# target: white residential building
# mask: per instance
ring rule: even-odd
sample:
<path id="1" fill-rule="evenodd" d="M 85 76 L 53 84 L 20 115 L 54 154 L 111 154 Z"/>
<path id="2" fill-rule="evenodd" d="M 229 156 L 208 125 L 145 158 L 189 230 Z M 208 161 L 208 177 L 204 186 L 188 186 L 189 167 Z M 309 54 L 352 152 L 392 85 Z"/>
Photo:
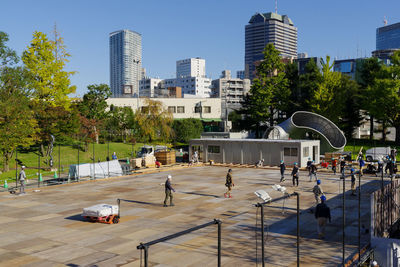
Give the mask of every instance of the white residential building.
<path id="1" fill-rule="evenodd" d="M 152 98 L 157 96 L 158 94 L 157 90 L 160 90 L 162 87 L 162 79 L 146 77 L 140 81 L 140 97 L 147 97 Z"/>
<path id="2" fill-rule="evenodd" d="M 221 121 L 221 99 L 219 98 L 174 98 L 158 98 L 152 100 L 163 102 L 164 107 L 170 111 L 173 115 L 174 119 L 192 118 L 196 118 L 201 119 L 204 121 L 213 121 L 217 122 Z M 109 106 L 112 105 L 120 107 L 131 107 L 134 111 L 141 107 L 145 106 L 146 98 L 108 98 L 107 102 Z"/>
<path id="3" fill-rule="evenodd" d="M 176 76 L 177 78 L 190 77 L 206 77 L 205 64 L 205 59 L 202 59 L 198 57 L 194 58 L 190 58 L 188 59 L 178 60 L 176 63 Z"/>
<path id="4" fill-rule="evenodd" d="M 245 95 L 249 93 L 251 84 L 249 79 L 232 78 L 230 70 L 224 70 L 220 78 L 212 81 L 212 90 L 211 97 L 221 98 L 222 108 L 222 116 L 223 118 L 227 117 L 229 113 L 233 110 L 237 110 L 241 108 L 241 105 L 244 99 Z"/>

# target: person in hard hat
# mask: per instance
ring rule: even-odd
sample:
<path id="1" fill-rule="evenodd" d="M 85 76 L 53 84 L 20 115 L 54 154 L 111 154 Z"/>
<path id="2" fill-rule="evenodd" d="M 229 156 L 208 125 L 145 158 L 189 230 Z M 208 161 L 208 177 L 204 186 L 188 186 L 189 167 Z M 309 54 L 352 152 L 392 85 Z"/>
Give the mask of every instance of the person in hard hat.
<path id="1" fill-rule="evenodd" d="M 231 192 L 232 188 L 234 185 L 232 175 L 232 169 L 229 169 L 227 174 L 226 177 L 226 181 L 225 185 L 227 188 L 227 190 L 225 194 L 224 193 L 225 198 L 232 198 Z"/>
<path id="2" fill-rule="evenodd" d="M 314 186 L 312 191 L 313 191 L 316 202 L 316 204 L 319 204 L 320 197 L 324 194 L 321 186 L 321 180 L 317 180 L 316 185 Z"/>
<path id="3" fill-rule="evenodd" d="M 280 183 L 284 181 L 285 181 L 284 173 L 286 168 L 285 164 L 283 160 L 281 160 L 280 164 L 279 168 L 280 166 L 280 172 L 281 176 Z"/>
<path id="4" fill-rule="evenodd" d="M 297 162 L 295 162 L 291 173 L 292 177 L 293 186 L 298 186 L 299 182 L 299 169 L 297 165 Z"/>
<path id="5" fill-rule="evenodd" d="M 313 177 L 314 177 L 316 181 L 317 179 L 317 168 L 314 160 L 313 160 L 310 166 L 309 176 L 310 180 L 309 181 L 311 182 Z"/>
<path id="6" fill-rule="evenodd" d="M 355 186 L 356 182 L 355 171 L 352 167 L 351 172 L 351 188 L 352 192 L 351 194 L 352 196 L 356 196 L 355 192 L 356 190 L 356 184 Z"/>
<path id="7" fill-rule="evenodd" d="M 344 175 L 345 168 L 346 164 L 346 162 L 344 158 L 341 158 L 340 165 L 340 171 L 341 175 Z"/>
<path id="8" fill-rule="evenodd" d="M 325 237 L 325 228 L 328 220 L 328 218 L 330 223 L 331 221 L 331 217 L 330 208 L 325 204 L 326 200 L 326 198 L 323 194 L 320 198 L 321 199 L 321 203 L 318 204 L 316 208 L 315 217 L 317 219 L 318 237 L 322 239 L 326 238 Z"/>
<path id="9" fill-rule="evenodd" d="M 331 159 L 332 163 L 332 170 L 335 175 L 336 173 L 337 162 L 336 159 L 333 158 Z"/>
<path id="10" fill-rule="evenodd" d="M 26 178 L 25 167 L 24 164 L 22 167 L 21 165 L 21 170 L 19 174 L 20 190 L 20 194 L 25 194 L 25 182 Z"/>
<path id="11" fill-rule="evenodd" d="M 173 196 L 172 191 L 175 192 L 175 190 L 172 186 L 171 184 L 172 176 L 170 175 L 168 175 L 165 184 L 165 194 L 164 207 L 167 207 L 167 202 L 169 197 L 170 202 L 170 206 L 174 206 L 173 201 Z"/>

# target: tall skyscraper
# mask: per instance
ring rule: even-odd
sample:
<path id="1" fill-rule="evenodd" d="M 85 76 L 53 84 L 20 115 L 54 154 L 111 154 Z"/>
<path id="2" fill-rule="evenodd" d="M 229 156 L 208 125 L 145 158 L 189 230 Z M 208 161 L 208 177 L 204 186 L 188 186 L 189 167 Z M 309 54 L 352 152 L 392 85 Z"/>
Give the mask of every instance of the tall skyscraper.
<path id="1" fill-rule="evenodd" d="M 142 37 L 139 33 L 129 30 L 121 30 L 110 33 L 109 43 L 110 41 L 110 85 L 112 93 L 112 97 L 138 97 L 139 93 L 139 82 L 141 79 L 142 65 L 142 48 L 141 41 Z"/>
<path id="2" fill-rule="evenodd" d="M 390 58 L 396 50 L 400 49 L 400 23 L 394 23 L 396 24 L 386 25 L 382 27 L 376 29 L 376 51 L 372 51 L 372 56 L 377 57 L 384 61 L 385 64 L 390 64 Z"/>
<path id="3" fill-rule="evenodd" d="M 280 51 L 282 57 L 287 58 L 297 58 L 297 30 L 290 18 L 286 15 L 281 15 L 271 12 L 269 13 L 257 13 L 251 17 L 249 24 L 245 26 L 245 78 L 254 79 L 256 74 L 256 62 L 261 61 L 264 57 L 262 52 L 268 43 L 273 43 L 276 49 Z"/>

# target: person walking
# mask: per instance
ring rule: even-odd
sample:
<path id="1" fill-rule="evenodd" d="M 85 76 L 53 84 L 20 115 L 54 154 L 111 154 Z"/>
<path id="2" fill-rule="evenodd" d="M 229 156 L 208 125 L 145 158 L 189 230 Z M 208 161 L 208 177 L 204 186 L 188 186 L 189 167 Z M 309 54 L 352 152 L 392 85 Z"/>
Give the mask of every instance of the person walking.
<path id="1" fill-rule="evenodd" d="M 224 193 L 225 198 L 232 198 L 231 192 L 232 188 L 234 185 L 232 175 L 232 169 L 229 169 L 227 174 L 226 177 L 226 181 L 225 185 L 227 188 L 227 190 L 225 194 Z"/>
<path id="2" fill-rule="evenodd" d="M 313 177 L 314 177 L 316 181 L 317 179 L 317 168 L 315 164 L 315 161 L 312 161 L 312 164 L 310 166 L 309 176 L 310 180 L 309 181 L 311 182 Z"/>
<path id="3" fill-rule="evenodd" d="M 332 158 L 332 170 L 334 174 L 335 175 L 336 175 L 336 171 L 337 163 L 336 159 Z"/>
<path id="4" fill-rule="evenodd" d="M 293 186 L 298 186 L 299 182 L 299 169 L 296 162 L 295 162 L 291 173 L 292 177 Z"/>
<path id="5" fill-rule="evenodd" d="M 324 194 L 321 186 L 321 180 L 317 180 L 317 184 L 314 187 L 312 191 L 313 191 L 316 202 L 316 205 L 320 204 L 319 203 L 320 197 Z"/>
<path id="6" fill-rule="evenodd" d="M 352 167 L 351 172 L 351 188 L 352 192 L 351 194 L 352 196 L 356 196 L 355 192 L 356 190 L 356 180 L 354 171 L 355 171 Z"/>
<path id="7" fill-rule="evenodd" d="M 173 201 L 173 196 L 172 191 L 175 192 L 175 190 L 172 186 L 171 184 L 172 176 L 170 175 L 168 175 L 165 184 L 165 192 L 164 207 L 167 207 L 167 202 L 169 197 L 170 202 L 170 206 L 174 206 Z"/>
<path id="8" fill-rule="evenodd" d="M 25 194 L 25 182 L 26 178 L 25 167 L 23 164 L 21 167 L 21 170 L 19 174 L 20 190 L 20 194 Z"/>
<path id="9" fill-rule="evenodd" d="M 331 217 L 330 208 L 325 204 L 326 198 L 323 194 L 320 198 L 321 199 L 321 203 L 318 204 L 316 208 L 315 217 L 317 219 L 318 237 L 322 239 L 326 238 L 325 237 L 325 228 L 328 220 L 328 218 L 330 223 L 331 221 Z"/>
<path id="10" fill-rule="evenodd" d="M 281 176 L 280 183 L 284 181 L 285 181 L 284 173 L 286 169 L 286 168 L 285 164 L 283 160 L 281 160 L 280 165 L 280 172 Z"/>
<path id="11" fill-rule="evenodd" d="M 341 158 L 340 165 L 340 171 L 341 175 L 344 175 L 345 168 L 346 164 L 346 162 L 344 158 Z"/>
<path id="12" fill-rule="evenodd" d="M 361 156 L 359 159 L 359 161 L 360 175 L 363 176 L 363 167 L 365 166 L 365 162 Z"/>

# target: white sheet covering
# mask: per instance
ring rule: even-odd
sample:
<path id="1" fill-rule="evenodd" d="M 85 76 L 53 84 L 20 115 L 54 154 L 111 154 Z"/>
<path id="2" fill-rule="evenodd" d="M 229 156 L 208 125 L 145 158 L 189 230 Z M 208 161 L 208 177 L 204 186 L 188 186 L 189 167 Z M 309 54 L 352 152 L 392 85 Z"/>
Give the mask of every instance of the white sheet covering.
<path id="1" fill-rule="evenodd" d="M 102 217 L 107 216 L 114 214 L 118 214 L 118 207 L 117 205 L 99 204 L 86 208 L 84 208 L 83 211 L 82 216 Z"/>
<path id="2" fill-rule="evenodd" d="M 123 174 L 121 166 L 118 160 L 111 160 L 113 161 L 94 163 L 76 164 L 70 165 L 69 172 L 69 177 L 72 178 L 92 177 L 101 178 L 117 176 L 121 176 Z"/>

